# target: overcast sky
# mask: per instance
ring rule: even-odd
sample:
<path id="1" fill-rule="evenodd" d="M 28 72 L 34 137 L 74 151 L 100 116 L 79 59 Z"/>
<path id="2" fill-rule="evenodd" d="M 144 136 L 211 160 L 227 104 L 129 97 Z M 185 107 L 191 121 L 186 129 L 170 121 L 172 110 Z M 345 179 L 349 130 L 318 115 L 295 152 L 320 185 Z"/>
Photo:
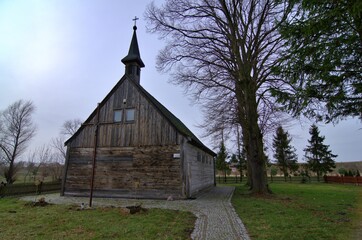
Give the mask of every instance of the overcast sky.
<path id="1" fill-rule="evenodd" d="M 183 93 L 183 88 L 168 83 L 169 76 L 156 71 L 155 66 L 156 55 L 165 44 L 154 35 L 147 33 L 143 16 L 146 6 L 152 1 L 140 0 L 0 0 L 0 110 L 4 110 L 7 106 L 20 99 L 31 100 L 36 107 L 34 121 L 39 129 L 29 148 L 33 148 L 48 143 L 51 138 L 58 136 L 60 128 L 64 121 L 77 118 L 85 120 L 123 75 L 125 66 L 120 61 L 127 53 L 132 35 L 133 17 L 139 16 L 137 35 L 142 59 L 146 66 L 141 73 L 141 85 L 187 125 L 197 136 L 201 136 L 203 130 L 195 127 L 202 122 L 200 107 L 192 103 Z M 320 126 L 321 134 L 327 137 L 325 141 L 333 152 L 338 155 L 337 161 L 355 161 L 362 160 L 362 123 L 356 119 L 350 119 L 336 125 Z M 288 130 L 293 137 L 293 143 L 298 152 L 299 161 L 303 161 L 303 149 L 307 145 L 309 122 L 302 127 L 297 124 Z M 207 138 L 202 140 L 211 147 Z M 158 0 L 158 5 L 164 1 Z"/>

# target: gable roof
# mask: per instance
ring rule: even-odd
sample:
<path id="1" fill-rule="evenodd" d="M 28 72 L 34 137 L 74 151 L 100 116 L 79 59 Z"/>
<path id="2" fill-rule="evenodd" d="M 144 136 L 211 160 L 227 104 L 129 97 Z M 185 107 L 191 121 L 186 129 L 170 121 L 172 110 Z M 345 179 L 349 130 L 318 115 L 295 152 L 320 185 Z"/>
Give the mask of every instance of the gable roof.
<path id="1" fill-rule="evenodd" d="M 183 135 L 187 138 L 189 143 L 203 150 L 213 156 L 216 156 L 216 154 L 202 143 L 186 126 L 184 123 L 173 114 L 164 106 L 149 93 L 140 85 L 135 83 L 135 81 L 129 75 L 125 74 L 112 89 L 102 101 L 99 105 L 99 107 L 103 106 L 106 102 L 127 78 L 128 80 L 143 94 L 145 98 L 151 102 L 162 115 Z M 83 123 L 82 125 L 73 136 L 68 139 L 65 143 L 66 145 L 75 137 L 80 133 L 85 126 Z M 84 123 L 88 123 L 93 119 L 97 112 L 97 108 L 96 108 Z"/>

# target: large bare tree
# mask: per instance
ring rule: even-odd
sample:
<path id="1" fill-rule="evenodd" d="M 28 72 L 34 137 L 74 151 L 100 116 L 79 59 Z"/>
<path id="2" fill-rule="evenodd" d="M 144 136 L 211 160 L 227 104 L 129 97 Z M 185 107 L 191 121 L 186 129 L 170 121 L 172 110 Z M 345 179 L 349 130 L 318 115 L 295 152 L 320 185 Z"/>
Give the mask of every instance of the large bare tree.
<path id="1" fill-rule="evenodd" d="M 78 130 L 82 123 L 83 122 L 79 119 L 75 119 L 71 120 L 66 120 L 63 124 L 60 130 L 60 135 L 57 137 L 52 139 L 51 142 L 51 147 L 53 147 L 56 151 L 59 156 L 55 157 L 59 160 L 63 158 L 63 160 L 59 162 L 59 163 L 63 164 L 66 156 L 66 149 L 64 145 L 64 142 L 74 134 L 75 134 L 77 130 Z"/>
<path id="2" fill-rule="evenodd" d="M 5 168 L 4 173 L 7 183 L 11 184 L 15 181 L 16 165 L 16 161 L 20 155 L 24 152 L 29 142 L 35 134 L 36 128 L 32 120 L 32 115 L 35 110 L 34 104 L 30 101 L 19 100 L 9 106 L 6 110 L 1 113 L 0 118 L 0 154 L 4 159 L 6 167 Z"/>
<path id="3" fill-rule="evenodd" d="M 255 193 L 265 193 L 269 192 L 266 175 L 266 157 L 264 153 L 263 136 L 260 126 L 265 107 L 271 106 L 274 101 L 269 90 L 273 88 L 278 88 L 286 84 L 275 78 L 272 72 L 277 63 L 278 52 L 284 44 L 277 30 L 292 8 L 287 1 L 257 0 L 244 1 L 240 0 L 168 0 L 160 7 L 156 7 L 152 2 L 147 9 L 146 16 L 151 25 L 150 31 L 159 33 L 161 37 L 167 40 L 165 48 L 158 54 L 157 67 L 164 71 L 172 70 L 172 81 L 185 87 L 195 95 L 196 99 L 202 99 L 205 105 L 219 101 L 219 106 L 225 109 L 235 109 L 233 117 L 242 128 L 242 137 L 251 170 L 251 191 Z M 228 105 L 229 102 L 236 105 Z"/>

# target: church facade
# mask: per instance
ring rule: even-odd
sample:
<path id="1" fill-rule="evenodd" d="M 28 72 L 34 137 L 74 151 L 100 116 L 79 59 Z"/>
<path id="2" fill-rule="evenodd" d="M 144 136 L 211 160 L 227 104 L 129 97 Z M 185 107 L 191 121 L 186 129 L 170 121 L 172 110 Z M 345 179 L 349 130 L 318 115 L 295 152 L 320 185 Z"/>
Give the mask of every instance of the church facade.
<path id="1" fill-rule="evenodd" d="M 170 196 L 176 199 L 183 199 L 192 197 L 202 190 L 214 186 L 215 182 L 215 165 L 214 161 L 215 153 L 207 147 L 177 118 L 140 85 L 140 71 L 145 65 L 141 59 L 137 41 L 136 26 L 135 26 L 128 54 L 122 61 L 125 65 L 125 74 L 118 82 L 72 137 L 66 141 L 67 152 L 61 194 L 69 196 L 89 196 L 91 189 L 94 197 L 112 197 L 164 199 Z"/>

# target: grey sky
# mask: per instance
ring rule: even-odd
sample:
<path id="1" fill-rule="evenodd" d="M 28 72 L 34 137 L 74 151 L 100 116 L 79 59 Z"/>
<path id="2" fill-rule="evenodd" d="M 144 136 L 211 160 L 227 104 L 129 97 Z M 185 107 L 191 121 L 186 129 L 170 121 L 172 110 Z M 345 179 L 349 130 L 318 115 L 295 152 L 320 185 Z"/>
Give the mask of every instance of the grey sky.
<path id="1" fill-rule="evenodd" d="M 147 4 L 152 1 L 138 0 L 121 1 L 115 0 L 27 0 L 0 0 L 0 110 L 4 110 L 8 105 L 20 99 L 32 100 L 37 108 L 34 119 L 38 127 L 38 132 L 30 147 L 35 147 L 47 143 L 59 134 L 60 127 L 65 120 L 77 118 L 85 120 L 95 107 L 106 95 L 123 75 L 124 67 L 120 60 L 127 54 L 132 34 L 133 18 L 139 16 L 137 35 L 142 59 L 146 66 L 142 69 L 141 78 L 142 86 L 179 118 L 199 137 L 203 130 L 196 127 L 202 121 L 201 110 L 183 94 L 183 89 L 168 83 L 168 76 L 160 74 L 155 68 L 155 59 L 158 52 L 165 44 L 154 35 L 147 33 L 143 16 Z M 362 160 L 362 123 L 355 118 L 333 126 L 320 126 L 321 134 L 326 136 L 326 143 L 331 145 L 332 152 L 339 155 L 337 161 L 353 161 Z M 298 151 L 299 160 L 302 160 L 303 149 L 307 143 L 309 123 L 302 128 L 296 124 L 288 130 L 294 138 L 294 144 Z M 209 140 L 202 139 L 207 145 Z"/>

